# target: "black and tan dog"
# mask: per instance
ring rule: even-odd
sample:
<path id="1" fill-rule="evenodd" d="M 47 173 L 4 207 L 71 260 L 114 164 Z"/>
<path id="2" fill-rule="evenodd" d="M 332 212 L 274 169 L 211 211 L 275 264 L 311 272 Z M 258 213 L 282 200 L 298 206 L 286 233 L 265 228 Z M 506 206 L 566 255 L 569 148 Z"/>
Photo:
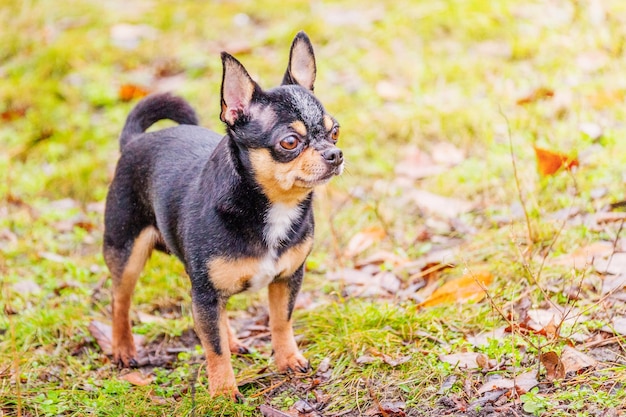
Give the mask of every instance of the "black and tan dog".
<path id="1" fill-rule="evenodd" d="M 224 137 L 198 126 L 195 111 L 183 100 L 167 94 L 155 95 L 142 100 L 129 115 L 120 138 L 121 156 L 106 200 L 104 244 L 104 257 L 113 277 L 113 359 L 122 366 L 134 366 L 136 353 L 129 318 L 131 298 L 137 279 L 153 249 L 173 253 L 183 262 L 192 284 L 192 304 L 196 330 L 205 350 L 210 391 L 212 395 L 239 396 L 230 359 L 230 352 L 246 352 L 230 329 L 225 309 L 226 300 L 235 293 L 268 287 L 270 324 L 275 361 L 279 370 L 307 371 L 308 362 L 299 351 L 293 336 L 291 316 L 303 277 L 304 263 L 312 247 L 314 225 L 312 207 L 313 189 L 343 171 L 343 154 L 336 146 L 340 128 L 312 93 L 316 74 L 316 65 L 312 46 L 307 36 L 301 31 L 295 38 L 291 47 L 288 67 L 281 86 L 265 91 L 251 79 L 244 67 L 228 53 L 222 53 L 221 119 L 226 125 L 227 133 Z M 160 119 L 171 119 L 181 125 L 149 133 L 143 132 Z"/>

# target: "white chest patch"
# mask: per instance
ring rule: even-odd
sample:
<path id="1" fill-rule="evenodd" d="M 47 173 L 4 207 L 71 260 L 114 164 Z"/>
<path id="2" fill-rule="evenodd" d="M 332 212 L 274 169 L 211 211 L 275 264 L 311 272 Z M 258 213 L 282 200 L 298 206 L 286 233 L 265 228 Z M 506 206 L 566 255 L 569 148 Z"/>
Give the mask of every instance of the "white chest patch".
<path id="1" fill-rule="evenodd" d="M 268 251 L 260 263 L 258 271 L 249 281 L 249 290 L 257 290 L 269 285 L 280 272 L 278 269 L 278 262 L 277 249 L 280 241 L 286 238 L 292 229 L 293 223 L 301 214 L 301 208 L 298 206 L 289 206 L 278 203 L 271 206 L 267 213 L 265 218 L 264 239 L 268 247 Z"/>
<path id="2" fill-rule="evenodd" d="M 298 206 L 289 206 L 279 203 L 275 203 L 266 213 L 264 233 L 264 239 L 270 249 L 274 249 L 278 246 L 279 242 L 287 237 L 292 228 L 294 222 L 301 213 L 301 208 Z"/>

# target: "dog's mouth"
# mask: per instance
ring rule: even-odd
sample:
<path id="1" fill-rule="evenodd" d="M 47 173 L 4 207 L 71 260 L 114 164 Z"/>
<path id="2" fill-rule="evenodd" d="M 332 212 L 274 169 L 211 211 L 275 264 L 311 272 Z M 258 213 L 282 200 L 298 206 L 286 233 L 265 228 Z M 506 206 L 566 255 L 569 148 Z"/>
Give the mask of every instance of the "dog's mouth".
<path id="1" fill-rule="evenodd" d="M 317 178 L 313 179 L 296 178 L 294 184 L 299 187 L 306 188 L 313 188 L 328 183 L 332 177 L 340 175 L 343 171 L 343 164 L 333 167 Z"/>

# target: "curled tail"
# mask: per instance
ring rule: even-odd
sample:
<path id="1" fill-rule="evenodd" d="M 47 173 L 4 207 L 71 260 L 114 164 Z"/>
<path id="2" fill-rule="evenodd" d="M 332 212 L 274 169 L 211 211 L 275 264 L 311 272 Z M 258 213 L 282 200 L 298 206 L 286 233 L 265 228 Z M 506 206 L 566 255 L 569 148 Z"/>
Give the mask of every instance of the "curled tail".
<path id="1" fill-rule="evenodd" d="M 184 99 L 172 95 L 168 93 L 150 95 L 140 101 L 133 109 L 128 116 L 124 127 L 120 137 L 120 151 L 136 136 L 142 133 L 153 124 L 160 120 L 169 119 L 181 124 L 192 125 L 198 125 L 198 118 L 194 110 Z"/>

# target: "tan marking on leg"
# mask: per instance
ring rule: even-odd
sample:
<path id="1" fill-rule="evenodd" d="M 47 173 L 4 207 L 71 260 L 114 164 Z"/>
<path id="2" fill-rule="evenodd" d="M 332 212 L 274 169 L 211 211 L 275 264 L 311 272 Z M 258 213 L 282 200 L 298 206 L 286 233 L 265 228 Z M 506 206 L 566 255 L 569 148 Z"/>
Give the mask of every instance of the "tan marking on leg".
<path id="1" fill-rule="evenodd" d="M 325 114 L 323 117 L 324 126 L 326 131 L 329 132 L 330 132 L 334 125 L 334 121 L 332 119 L 329 115 Z"/>
<path id="2" fill-rule="evenodd" d="M 265 194 L 272 203 L 281 203 L 292 206 L 301 202 L 312 192 L 313 186 L 303 186 L 304 182 L 315 182 L 327 173 L 328 168 L 319 152 L 311 148 L 306 148 L 295 160 L 285 163 L 280 163 L 275 161 L 267 149 L 255 149 L 250 151 L 250 160 L 255 174 L 255 178 Z"/>
<path id="3" fill-rule="evenodd" d="M 289 290 L 287 281 L 282 280 L 273 282 L 268 287 L 269 304 L 270 324 L 270 328 L 276 364 L 279 371 L 283 372 L 288 370 L 301 371 L 308 369 L 308 362 L 300 352 L 295 341 L 293 333 L 292 323 L 288 316 Z"/>
<path id="4" fill-rule="evenodd" d="M 112 345 L 114 360 L 124 366 L 129 366 L 131 361 L 136 358 L 136 350 L 132 334 L 129 313 L 131 302 L 133 292 L 138 279 L 159 237 L 158 231 L 153 227 L 148 227 L 141 232 L 134 242 L 131 254 L 120 277 L 114 278 L 112 291 L 113 313 Z"/>
<path id="5" fill-rule="evenodd" d="M 297 245 L 290 248 L 281 255 L 278 261 L 278 266 L 277 270 L 280 271 L 279 278 L 287 278 L 294 274 L 297 269 L 304 263 L 312 248 L 313 242 L 313 238 L 308 236 L 304 241 Z"/>
<path id="6" fill-rule="evenodd" d="M 240 292 L 246 287 L 246 283 L 258 272 L 260 259 L 250 257 L 234 259 L 219 257 L 211 260 L 207 263 L 209 277 L 211 281 L 216 289 L 230 295 Z"/>
<path id="7" fill-rule="evenodd" d="M 219 326 L 220 344 L 221 354 L 217 354 L 214 350 L 210 340 L 209 336 L 201 331 L 201 326 L 196 326 L 196 332 L 201 341 L 207 362 L 207 374 L 209 385 L 209 392 L 212 397 L 222 395 L 234 399 L 239 395 L 233 370 L 230 359 L 230 350 L 228 344 L 230 330 L 226 313 L 224 307 L 220 308 Z M 191 305 L 196 324 L 202 317 L 196 311 L 195 306 Z"/>
<path id="8" fill-rule="evenodd" d="M 296 133 L 302 137 L 306 137 L 307 133 L 307 129 L 303 122 L 299 120 L 296 120 L 290 124 L 290 126 Z"/>

